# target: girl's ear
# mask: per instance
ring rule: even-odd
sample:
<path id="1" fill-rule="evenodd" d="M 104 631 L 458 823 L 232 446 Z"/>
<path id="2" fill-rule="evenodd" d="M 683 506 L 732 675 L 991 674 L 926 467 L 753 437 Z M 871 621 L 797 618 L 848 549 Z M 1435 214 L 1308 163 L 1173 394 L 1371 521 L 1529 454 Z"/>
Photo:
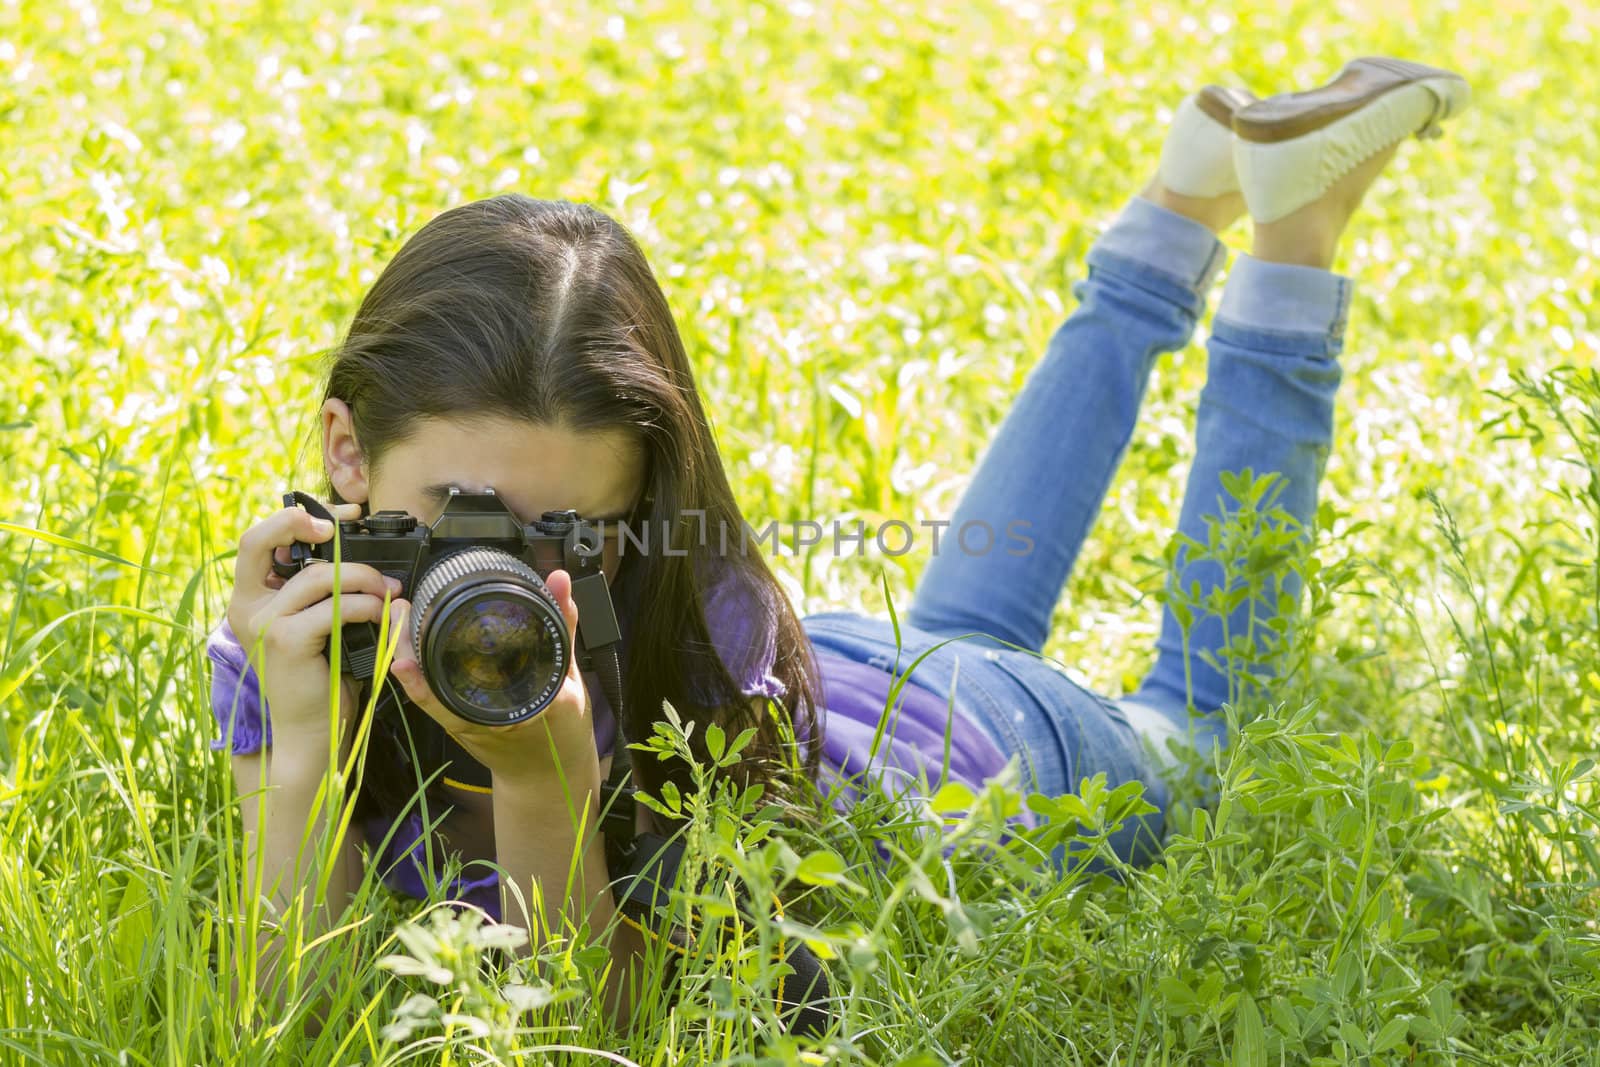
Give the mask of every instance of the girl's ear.
<path id="1" fill-rule="evenodd" d="M 345 401 L 330 397 L 321 408 L 324 462 L 333 486 L 343 500 L 349 503 L 365 504 L 369 496 L 367 471 L 363 453 L 355 436 L 352 413 Z"/>

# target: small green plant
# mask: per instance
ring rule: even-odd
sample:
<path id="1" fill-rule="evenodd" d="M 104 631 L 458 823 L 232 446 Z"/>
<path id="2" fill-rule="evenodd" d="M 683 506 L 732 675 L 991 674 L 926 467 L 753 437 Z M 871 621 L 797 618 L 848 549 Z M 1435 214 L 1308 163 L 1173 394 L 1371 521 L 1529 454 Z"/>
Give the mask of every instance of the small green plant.
<path id="1" fill-rule="evenodd" d="M 789 942 L 798 940 L 825 962 L 839 958 L 838 946 L 851 935 L 825 931 L 800 921 L 795 910 L 817 886 L 861 893 L 863 889 L 848 878 L 842 858 L 814 841 L 801 853 L 791 846 L 802 838 L 784 830 L 784 807 L 763 803 L 763 786 L 742 784 L 727 771 L 740 761 L 756 730 L 749 728 L 731 739 L 714 723 L 706 727 L 702 758 L 692 736 L 696 723 L 684 721 L 668 702 L 650 737 L 632 746 L 644 756 L 677 761 L 687 768 L 692 787 L 686 793 L 667 781 L 657 797 L 640 793 L 640 801 L 676 826 L 685 854 L 664 920 L 681 932 L 686 949 L 675 974 L 675 1015 L 690 1034 L 703 1025 L 708 1039 L 717 1040 L 734 1024 L 752 1047 L 796 1049 L 778 995 L 793 970 L 786 962 Z"/>
<path id="2" fill-rule="evenodd" d="M 503 954 L 515 952 L 528 942 L 527 932 L 518 927 L 491 922 L 477 909 L 436 907 L 421 920 L 401 923 L 393 933 L 405 951 L 384 956 L 376 962 L 379 968 L 423 986 L 394 1008 L 380 1036 L 402 1049 L 403 1058 L 427 1049 L 436 1051 L 457 1037 L 502 1061 L 510 1058 L 519 1041 L 532 1034 L 547 1034 L 557 1028 L 523 1028 L 521 1017 L 580 995 L 571 985 L 559 990 L 532 971 L 541 960 L 516 962 L 492 975 L 485 966 Z M 439 1031 L 436 1038 L 413 1042 L 414 1036 Z"/>

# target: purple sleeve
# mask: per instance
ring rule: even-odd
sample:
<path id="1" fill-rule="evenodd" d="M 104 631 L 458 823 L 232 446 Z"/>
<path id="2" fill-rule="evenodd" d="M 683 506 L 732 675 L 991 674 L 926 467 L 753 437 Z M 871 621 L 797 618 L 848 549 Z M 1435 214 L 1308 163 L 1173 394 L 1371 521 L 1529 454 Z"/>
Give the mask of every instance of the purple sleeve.
<path id="1" fill-rule="evenodd" d="M 270 714 L 261 695 L 258 678 L 228 623 L 224 621 L 208 638 L 206 652 L 213 665 L 211 700 L 220 735 L 211 741 L 212 750 L 228 749 L 235 754 L 250 754 L 272 745 Z"/>
<path id="2" fill-rule="evenodd" d="M 775 675 L 777 610 L 764 593 L 737 569 L 730 567 L 712 585 L 707 595 L 705 611 L 707 627 L 717 654 L 745 695 L 780 698 L 787 692 L 784 683 Z"/>

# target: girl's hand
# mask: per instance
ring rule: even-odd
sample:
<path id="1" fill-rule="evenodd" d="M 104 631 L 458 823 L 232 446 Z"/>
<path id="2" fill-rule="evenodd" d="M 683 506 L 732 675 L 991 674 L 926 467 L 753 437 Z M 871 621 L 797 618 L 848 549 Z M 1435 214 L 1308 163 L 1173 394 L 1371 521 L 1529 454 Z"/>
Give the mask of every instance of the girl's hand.
<path id="1" fill-rule="evenodd" d="M 272 571 L 273 558 L 288 562 L 288 548 L 295 540 L 315 544 L 332 539 L 333 528 L 301 508 L 290 506 L 262 520 L 242 535 L 236 561 L 235 585 L 227 613 L 228 624 L 254 666 L 271 716 L 275 743 L 289 736 L 320 733 L 324 738 L 329 725 L 329 664 L 323 650 L 335 624 L 332 599 L 334 567 L 330 564 L 312 564 L 285 581 Z M 377 622 L 382 618 L 386 595 L 397 593 L 401 585 L 368 565 L 347 562 L 340 566 L 340 623 Z M 340 686 L 340 726 L 347 727 L 358 704 L 359 684 L 345 675 Z M 331 505 L 336 519 L 360 518 L 360 505 Z"/>
<path id="2" fill-rule="evenodd" d="M 544 581 L 560 608 L 567 626 L 569 645 L 573 650 L 565 677 L 555 699 L 538 715 L 511 725 L 482 725 L 459 717 L 444 706 L 433 693 L 413 655 L 410 641 L 401 636 L 389 672 L 397 679 L 410 699 L 438 722 L 473 757 L 491 770 L 496 783 L 545 785 L 564 779 L 580 789 L 580 784 L 599 784 L 599 763 L 591 709 L 578 665 L 576 631 L 579 613 L 571 595 L 571 575 L 560 569 L 551 572 Z M 408 633 L 410 601 L 399 600 L 394 603 L 391 626 L 401 635 Z"/>

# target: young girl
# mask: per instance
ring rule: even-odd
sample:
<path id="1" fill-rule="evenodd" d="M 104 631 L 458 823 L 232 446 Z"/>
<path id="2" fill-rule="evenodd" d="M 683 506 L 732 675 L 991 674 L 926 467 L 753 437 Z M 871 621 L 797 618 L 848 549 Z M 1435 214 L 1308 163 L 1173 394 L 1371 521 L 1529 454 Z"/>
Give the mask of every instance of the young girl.
<path id="1" fill-rule="evenodd" d="M 433 523 L 452 488 L 494 491 L 525 522 L 550 508 L 675 534 L 673 551 L 628 551 L 620 536 L 608 537 L 603 564 L 623 633 L 625 737 L 647 738 L 665 700 L 698 725 L 757 730 L 740 772 L 776 787 L 786 737 L 797 738 L 807 772 L 863 773 L 886 788 L 935 788 L 942 771 L 977 788 L 1017 757 L 1025 790 L 1060 795 L 1099 771 L 1114 785 L 1136 779 L 1163 812 L 1170 796 L 1168 740 L 1207 750 L 1217 744 L 1228 679 L 1205 659 L 1221 648 L 1224 624 L 1271 618 L 1276 592 L 1223 618 L 1197 618 L 1185 638 L 1170 606 L 1164 613 L 1154 666 L 1134 695 L 1113 700 L 1082 688 L 1040 656 L 1055 604 L 1129 440 L 1153 361 L 1187 344 L 1226 255 L 1217 235 L 1247 208 L 1255 221 L 1253 250 L 1231 270 L 1210 334 L 1208 371 L 1178 531 L 1203 542 L 1227 472 L 1247 467 L 1284 476 L 1280 507 L 1309 525 L 1330 439 L 1351 280 L 1330 270 L 1342 231 L 1366 190 L 1407 135 L 1431 136 L 1469 100 L 1464 80 L 1439 68 L 1373 58 L 1351 61 L 1324 87 L 1257 100 L 1244 90 L 1209 87 L 1180 105 L 1154 178 L 1091 247 L 1073 315 L 1060 327 L 988 449 L 902 621 L 900 649 L 888 620 L 835 611 L 797 619 L 758 551 L 725 551 L 693 530 L 745 530 L 671 313 L 641 250 L 620 225 L 594 208 L 507 194 L 444 212 L 411 237 L 367 294 L 333 363 L 320 413 L 327 495 L 341 520 L 396 508 Z M 408 744 L 390 720 L 374 724 L 361 799 L 365 835 L 387 882 L 418 897 L 442 852 L 499 863 L 524 898 L 540 886 L 550 929 L 584 920 L 604 930 L 615 906 L 593 810 L 620 728 L 594 679 L 573 666 L 556 701 L 537 717 L 508 727 L 475 726 L 440 706 L 403 639 L 390 671 L 420 723 L 437 723 L 424 767 L 407 765 Z M 398 584 L 367 565 L 343 564 L 339 620 L 332 615 L 332 567 L 308 567 L 284 582 L 271 569 L 293 541 L 324 543 L 334 531 L 293 507 L 271 514 L 242 535 L 228 616 L 210 640 L 216 714 L 244 802 L 247 851 L 279 903 L 327 873 L 336 892 L 359 884 L 362 855 L 349 840 L 330 873 L 300 869 L 295 858 L 332 751 L 345 753 L 366 692 L 344 676 L 338 724 L 331 722 L 326 642 L 336 622 L 407 620 Z M 449 894 L 527 927 L 523 904 L 493 874 L 454 882 Z M 903 688 L 890 736 L 869 769 L 867 757 L 897 671 L 940 642 Z M 1159 816 L 1125 826 L 1112 843 L 1125 858 L 1152 855 L 1163 827 Z M 420 779 L 437 770 L 427 835 L 415 806 L 380 850 Z M 639 786 L 653 792 L 685 768 L 644 758 L 634 761 Z M 1218 568 L 1179 555 L 1172 580 L 1215 587 Z M 578 623 L 566 572 L 547 577 L 571 631 Z M 1027 538 L 969 553 L 985 526 Z M 611 945 L 619 959 L 639 946 L 621 926 Z"/>

